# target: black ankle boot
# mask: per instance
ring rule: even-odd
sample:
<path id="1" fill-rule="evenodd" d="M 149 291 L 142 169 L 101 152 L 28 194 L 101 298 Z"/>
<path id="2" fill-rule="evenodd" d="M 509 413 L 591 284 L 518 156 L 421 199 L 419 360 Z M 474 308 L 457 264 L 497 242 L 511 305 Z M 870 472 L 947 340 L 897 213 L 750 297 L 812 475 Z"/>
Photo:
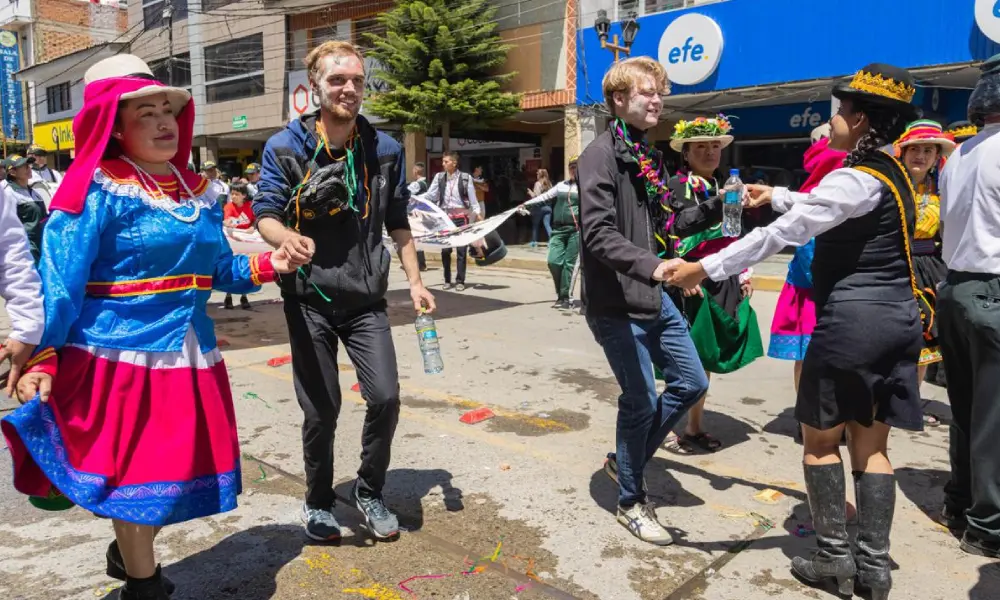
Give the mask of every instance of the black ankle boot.
<path id="1" fill-rule="evenodd" d="M 872 600 L 887 600 L 892 583 L 890 553 L 890 532 L 893 519 L 896 493 L 894 475 L 873 473 L 855 472 L 854 477 L 857 503 L 858 527 L 856 549 L 857 575 L 859 591 L 869 594 Z"/>
<path id="2" fill-rule="evenodd" d="M 116 539 L 109 546 L 106 555 L 107 562 L 106 573 L 111 578 L 121 581 L 127 581 L 127 576 L 123 560 Z M 163 587 L 168 595 L 173 594 L 176 586 L 168 577 L 160 575 Z M 159 574 L 159 565 L 157 568 Z"/>
<path id="3" fill-rule="evenodd" d="M 170 596 L 166 591 L 164 587 L 160 568 L 158 565 L 153 576 L 143 579 L 138 579 L 130 577 L 126 577 L 126 583 L 119 591 L 119 600 L 169 600 Z"/>
<path id="4" fill-rule="evenodd" d="M 810 508 L 816 533 L 817 551 L 811 559 L 796 557 L 792 559 L 791 570 L 796 576 L 809 583 L 820 583 L 834 578 L 839 594 L 849 597 L 853 594 L 854 580 L 857 569 L 852 555 L 846 526 L 845 480 L 842 463 L 832 465 L 804 466 L 805 480 Z"/>

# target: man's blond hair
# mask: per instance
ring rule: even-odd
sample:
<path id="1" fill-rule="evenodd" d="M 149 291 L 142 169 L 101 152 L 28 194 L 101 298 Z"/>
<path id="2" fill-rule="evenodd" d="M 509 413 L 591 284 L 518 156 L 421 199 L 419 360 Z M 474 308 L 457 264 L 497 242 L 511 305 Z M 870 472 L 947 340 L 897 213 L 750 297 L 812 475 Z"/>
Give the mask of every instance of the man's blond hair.
<path id="1" fill-rule="evenodd" d="M 652 58 L 645 56 L 640 56 L 627 59 L 616 63 L 608 70 L 603 79 L 602 85 L 605 101 L 612 115 L 615 116 L 614 92 L 621 92 L 627 95 L 636 87 L 642 77 L 649 76 L 653 81 L 656 87 L 656 91 L 661 94 L 669 94 L 670 88 L 666 71 L 662 64 Z"/>
<path id="2" fill-rule="evenodd" d="M 364 66 L 364 58 L 360 50 L 353 44 L 347 41 L 331 40 L 321 44 L 309 52 L 304 61 L 308 71 L 308 79 L 314 83 L 321 67 L 322 60 L 328 56 L 355 56 Z"/>

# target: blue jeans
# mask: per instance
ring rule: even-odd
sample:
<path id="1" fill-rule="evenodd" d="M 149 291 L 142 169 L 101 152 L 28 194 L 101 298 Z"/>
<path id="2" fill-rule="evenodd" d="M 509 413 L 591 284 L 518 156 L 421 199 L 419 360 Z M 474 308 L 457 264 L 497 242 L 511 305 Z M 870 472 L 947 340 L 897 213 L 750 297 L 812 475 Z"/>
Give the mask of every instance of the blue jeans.
<path id="1" fill-rule="evenodd" d="M 645 500 L 643 477 L 645 467 L 671 430 L 684 415 L 707 391 L 709 383 L 690 336 L 687 323 L 669 296 L 661 291 L 661 308 L 658 317 L 646 320 L 615 317 L 588 316 L 587 321 L 597 341 L 602 347 L 623 394 L 619 395 L 616 439 L 616 452 L 619 486 L 619 507 L 629 507 Z M 661 370 L 667 386 L 661 395 L 657 393 L 653 364 Z"/>
<path id="2" fill-rule="evenodd" d="M 551 226 L 552 208 L 547 205 L 531 210 L 532 228 L 532 234 L 531 243 L 538 243 L 539 225 L 543 225 L 546 232 L 547 238 L 551 238 L 551 234 L 552 230 Z"/>

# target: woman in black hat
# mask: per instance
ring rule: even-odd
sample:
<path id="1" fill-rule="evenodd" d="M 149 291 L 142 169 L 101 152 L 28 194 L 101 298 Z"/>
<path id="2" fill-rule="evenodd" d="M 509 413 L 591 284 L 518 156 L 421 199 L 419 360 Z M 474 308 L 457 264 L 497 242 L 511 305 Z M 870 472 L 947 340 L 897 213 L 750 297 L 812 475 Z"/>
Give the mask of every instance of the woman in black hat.
<path id="1" fill-rule="evenodd" d="M 903 69 L 875 63 L 859 71 L 850 82 L 836 86 L 833 93 L 842 103 L 831 121 L 831 147 L 849 151 L 844 168 L 831 172 L 808 194 L 793 193 L 784 188 L 749 186 L 752 206 L 770 202 L 783 216 L 767 227 L 755 229 L 740 241 L 696 263 L 676 262 L 669 283 L 688 289 L 707 277 L 719 282 L 790 245 L 799 246 L 817 237 L 812 268 L 817 324 L 805 356 L 795 413 L 803 428 L 805 480 L 819 549 L 811 559 L 795 557 L 791 571 L 809 583 L 835 579 L 842 594 L 851 595 L 855 580 L 875 600 L 887 599 L 891 585 L 889 539 L 895 501 L 895 480 L 886 449 L 891 426 L 920 431 L 923 425 L 916 372 L 921 346 L 921 319 L 909 256 L 915 214 L 912 188 L 904 167 L 882 149 L 897 139 L 917 113 L 910 103 L 915 92 L 912 77 Z M 854 553 L 847 535 L 845 510 L 846 482 L 838 445 L 846 428 L 856 494 L 859 529 Z"/>

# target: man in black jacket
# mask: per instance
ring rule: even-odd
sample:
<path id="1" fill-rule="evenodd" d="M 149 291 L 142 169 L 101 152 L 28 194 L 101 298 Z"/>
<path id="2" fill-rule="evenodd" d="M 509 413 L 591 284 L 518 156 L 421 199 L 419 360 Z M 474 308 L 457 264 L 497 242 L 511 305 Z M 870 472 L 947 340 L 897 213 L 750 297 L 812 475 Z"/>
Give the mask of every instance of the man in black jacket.
<path id="1" fill-rule="evenodd" d="M 379 539 L 396 536 L 399 522 L 383 503 L 382 493 L 399 412 L 399 388 L 396 357 L 386 307 L 390 256 L 382 241 L 383 224 L 398 247 L 415 310 L 434 310 L 434 299 L 422 283 L 406 212 L 409 195 L 404 176 L 405 162 L 402 146 L 359 116 L 365 80 L 364 64 L 360 52 L 348 42 L 330 41 L 315 48 L 306 59 L 312 91 L 320 100 L 320 111 L 294 121 L 268 141 L 264 153 L 259 190 L 253 206 L 261 236 L 274 247 L 284 249 L 298 261 L 311 257 L 311 267 L 280 281 L 291 346 L 294 388 L 305 417 L 302 429 L 307 489 L 302 515 L 308 537 L 325 542 L 340 539 L 340 527 L 333 514 L 333 438 L 342 401 L 338 378 L 337 347 L 338 337 L 354 365 L 367 408 L 362 438 L 362 456 L 351 498 L 365 517 L 370 531 Z"/>
<path id="2" fill-rule="evenodd" d="M 582 242 L 583 299 L 590 328 L 604 351 L 621 389 L 617 425 L 616 452 L 608 455 L 604 471 L 619 484 L 618 521 L 638 538 L 659 545 L 671 544 L 672 537 L 659 521 L 647 498 L 643 470 L 679 418 L 707 391 L 708 382 L 688 332 L 687 323 L 663 288 L 667 262 L 658 257 L 657 236 L 664 240 L 668 215 L 662 206 L 668 178 L 657 150 L 645 141 L 645 131 L 657 124 L 668 85 L 663 66 L 649 57 L 636 57 L 615 64 L 604 77 L 603 90 L 607 104 L 614 118 L 609 129 L 588 146 L 578 160 L 581 202 Z M 653 366 L 659 367 L 666 382 L 666 390 L 658 396 Z M 650 179 L 640 171 L 640 161 L 648 160 L 657 173 Z"/>

